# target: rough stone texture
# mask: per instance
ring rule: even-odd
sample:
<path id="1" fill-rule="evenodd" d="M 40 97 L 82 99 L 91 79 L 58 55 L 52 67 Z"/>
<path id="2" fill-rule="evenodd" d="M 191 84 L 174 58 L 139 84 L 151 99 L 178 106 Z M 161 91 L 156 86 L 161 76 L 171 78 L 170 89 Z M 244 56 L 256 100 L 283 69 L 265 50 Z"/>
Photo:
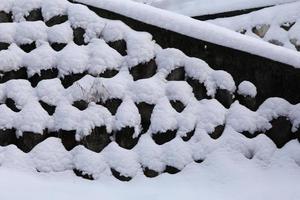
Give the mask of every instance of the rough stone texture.
<path id="1" fill-rule="evenodd" d="M 292 28 L 295 24 L 295 22 L 285 22 L 287 23 L 283 23 L 280 27 L 287 31 L 289 31 L 291 27 Z"/>
<path id="2" fill-rule="evenodd" d="M 147 167 L 143 169 L 143 172 L 146 177 L 151 178 L 157 177 L 159 174 L 160 173 L 155 171 L 151 169 L 150 169 Z"/>
<path id="3" fill-rule="evenodd" d="M 7 50 L 10 45 L 11 44 L 0 42 L 0 51 L 3 50 Z"/>
<path id="4" fill-rule="evenodd" d="M 15 71 L 1 72 L 0 73 L 3 76 L 0 76 L 0 83 L 3 83 L 13 79 L 28 79 L 27 70 L 25 67 L 23 67 Z"/>
<path id="5" fill-rule="evenodd" d="M 74 130 L 66 131 L 68 130 L 59 130 L 58 133 L 58 137 L 61 138 L 62 144 L 64 145 L 65 149 L 69 151 L 73 149 L 74 147 L 78 145 L 78 143 L 75 138 L 76 131 Z"/>
<path id="6" fill-rule="evenodd" d="M 107 78 L 111 78 L 118 74 L 120 72 L 117 70 L 112 69 L 114 70 L 107 70 L 109 69 L 106 70 L 99 75 L 99 77 Z"/>
<path id="7" fill-rule="evenodd" d="M 111 171 L 113 176 L 121 181 L 129 181 L 133 178 L 131 177 L 127 177 L 120 174 L 121 173 L 115 170 L 116 169 L 111 168 Z"/>
<path id="8" fill-rule="evenodd" d="M 115 98 L 111 99 L 107 99 L 105 102 L 98 102 L 97 104 L 101 105 L 105 107 L 110 111 L 112 115 L 115 115 L 118 108 L 122 102 L 122 100 L 120 99 Z"/>
<path id="9" fill-rule="evenodd" d="M 148 78 L 152 77 L 156 73 L 157 67 L 155 60 L 156 59 L 151 59 L 150 61 L 146 63 L 142 63 L 138 65 L 131 68 L 130 71 L 131 74 L 134 80 L 136 80 Z"/>
<path id="10" fill-rule="evenodd" d="M 73 39 L 75 44 L 80 45 L 86 45 L 86 42 L 85 44 L 84 39 L 85 29 L 84 29 L 80 27 L 73 29 Z"/>
<path id="11" fill-rule="evenodd" d="M 27 53 L 31 52 L 32 50 L 36 49 L 36 43 L 35 42 L 31 42 L 33 43 L 25 44 L 20 45 L 20 48 Z"/>
<path id="12" fill-rule="evenodd" d="M 182 137 L 183 141 L 187 142 L 188 141 L 191 139 L 195 132 L 195 129 L 191 131 L 185 134 L 187 135 Z"/>
<path id="13" fill-rule="evenodd" d="M 16 137 L 16 133 L 15 135 L 16 130 L 14 129 L 0 129 L 0 146 L 5 146 L 13 144 L 16 144 L 17 139 Z"/>
<path id="14" fill-rule="evenodd" d="M 87 109 L 87 108 L 89 104 L 89 103 L 83 100 L 78 100 L 80 101 L 74 101 L 72 105 L 73 106 L 77 108 L 82 111 L 86 109 Z"/>
<path id="15" fill-rule="evenodd" d="M 220 125 L 216 127 L 215 127 L 214 131 L 211 133 L 209 133 L 210 137 L 213 139 L 218 139 L 222 134 L 224 130 L 225 126 L 224 125 Z"/>
<path id="16" fill-rule="evenodd" d="M 146 132 L 148 129 L 151 123 L 151 117 L 153 110 L 155 106 L 154 104 L 150 104 L 143 102 L 141 102 L 137 104 L 136 105 L 139 111 L 139 113 L 141 116 L 141 123 L 143 130 L 143 132 Z"/>
<path id="17" fill-rule="evenodd" d="M 133 138 L 134 132 L 134 128 L 132 127 L 125 127 L 120 130 L 115 132 L 115 139 L 117 143 L 118 143 L 120 147 L 122 147 L 126 149 L 131 149 L 138 143 L 139 137 Z"/>
<path id="18" fill-rule="evenodd" d="M 43 109 L 47 111 L 47 112 L 51 117 L 53 115 L 56 109 L 56 106 L 52 105 L 50 105 L 41 100 L 39 102 L 43 108 Z"/>
<path id="19" fill-rule="evenodd" d="M 66 22 L 68 20 L 68 16 L 66 15 L 57 15 L 59 16 L 55 16 L 50 19 L 44 23 L 46 24 L 46 25 L 50 27 L 52 26 Z"/>
<path id="20" fill-rule="evenodd" d="M 18 109 L 14 100 L 10 98 L 7 98 L 5 101 L 5 103 L 7 106 L 8 107 L 13 111 L 16 112 L 20 112 L 20 111 L 19 107 Z"/>
<path id="21" fill-rule="evenodd" d="M 171 71 L 166 78 L 169 81 L 181 81 L 185 80 L 185 72 L 184 67 L 180 67 L 178 68 L 177 68 Z"/>
<path id="22" fill-rule="evenodd" d="M 170 166 L 166 166 L 165 172 L 171 174 L 175 174 L 179 172 L 180 172 L 180 170 L 174 167 Z"/>
<path id="23" fill-rule="evenodd" d="M 12 13 L 7 13 L 3 11 L 0 11 L 0 23 L 3 23 L 12 22 Z"/>
<path id="24" fill-rule="evenodd" d="M 213 69 L 226 71 L 232 75 L 237 84 L 245 80 L 252 82 L 257 87 L 258 93 L 256 98 L 259 106 L 266 98 L 277 96 L 285 99 L 294 104 L 300 102 L 300 70 L 288 65 L 255 55 L 204 41 L 187 36 L 171 31 L 141 22 L 119 14 L 102 9 L 89 6 L 90 9 L 94 11 L 100 16 L 110 19 L 121 20 L 132 28 L 138 31 L 145 31 L 151 33 L 155 41 L 164 48 L 176 48 L 181 50 L 187 55 L 191 57 L 196 57 L 202 59 L 208 63 Z"/>
<path id="25" fill-rule="evenodd" d="M 40 72 L 40 74 L 37 74 L 37 73 L 27 79 L 31 82 L 32 87 L 36 87 L 39 82 L 46 79 L 50 79 L 57 78 L 58 76 L 58 69 L 54 68 L 53 69 L 49 69 L 45 70 L 43 68 Z"/>
<path id="26" fill-rule="evenodd" d="M 161 145 L 166 143 L 170 141 L 176 137 L 177 130 L 167 130 L 167 131 L 162 133 L 160 132 L 153 134 L 152 133 L 152 137 L 156 144 Z"/>
<path id="27" fill-rule="evenodd" d="M 185 109 L 185 105 L 180 101 L 175 100 L 171 100 L 170 103 L 175 110 L 180 113 Z"/>
<path id="28" fill-rule="evenodd" d="M 64 43 L 52 43 L 51 46 L 55 51 L 60 51 L 68 44 Z"/>
<path id="29" fill-rule="evenodd" d="M 275 143 L 278 148 L 280 148 L 284 146 L 285 144 L 291 140 L 296 138 L 294 133 L 291 132 L 292 125 L 289 119 L 281 116 L 282 117 L 278 117 L 278 118 L 271 121 L 272 127 L 271 129 L 267 130 L 265 134 Z"/>
<path id="30" fill-rule="evenodd" d="M 84 145 L 86 148 L 91 150 L 95 152 L 101 152 L 111 141 L 109 137 L 109 135 L 106 130 L 106 127 L 104 126 L 100 126 L 102 127 L 95 127 L 90 134 L 82 139 L 80 143 Z"/>
<path id="31" fill-rule="evenodd" d="M 221 89 L 217 89 L 215 96 L 215 100 L 216 98 L 224 107 L 229 108 L 230 106 L 233 102 L 233 95 L 227 90 Z"/>
<path id="32" fill-rule="evenodd" d="M 73 86 L 73 83 L 79 80 L 84 77 L 87 73 L 85 72 L 81 73 L 80 73 L 65 75 L 65 76 L 61 78 L 61 82 L 65 89 L 66 88 L 67 88 L 71 86 L 72 84 Z"/>
<path id="33" fill-rule="evenodd" d="M 17 138 L 17 147 L 26 153 L 30 152 L 35 146 L 47 138 L 46 133 L 39 133 L 27 132 L 27 131 L 22 133 L 24 134 L 21 137 Z"/>
<path id="34" fill-rule="evenodd" d="M 197 100 L 202 100 L 200 99 L 208 98 L 207 93 L 206 87 L 205 87 L 203 83 L 201 83 L 197 80 L 193 79 L 189 77 L 188 77 L 186 81 L 187 81 L 192 88 L 193 90 L 194 95 Z"/>
<path id="35" fill-rule="evenodd" d="M 125 40 L 116 40 L 118 41 L 111 42 L 107 42 L 108 45 L 120 53 L 122 56 L 126 56 L 127 54 L 127 45 Z"/>
<path id="36" fill-rule="evenodd" d="M 244 131 L 240 134 L 242 134 L 246 137 L 251 139 L 256 137 L 258 135 L 262 133 L 258 131 L 257 132 L 251 133 L 247 131 Z"/>
<path id="37" fill-rule="evenodd" d="M 271 40 L 268 41 L 268 42 L 275 45 L 279 46 L 283 46 L 285 45 L 281 42 L 277 40 L 273 39 Z"/>
<path id="38" fill-rule="evenodd" d="M 267 24 L 264 24 L 260 25 L 255 26 L 257 27 L 252 28 L 252 32 L 259 36 L 259 37 L 263 38 L 269 29 L 270 27 L 271 26 Z"/>
<path id="39" fill-rule="evenodd" d="M 254 111 L 257 109 L 256 98 L 251 97 L 249 96 L 245 96 L 237 94 L 236 93 L 236 98 L 239 102 L 240 104 L 245 106 L 251 110 Z"/>
<path id="40" fill-rule="evenodd" d="M 82 172 L 82 171 L 77 169 L 73 169 L 73 172 L 78 176 L 88 180 L 94 180 L 93 176 Z"/>
<path id="41" fill-rule="evenodd" d="M 31 11 L 30 11 L 28 16 L 25 16 L 26 21 L 39 21 L 39 20 L 43 21 L 43 17 L 42 14 L 41 9 L 35 9 Z"/>

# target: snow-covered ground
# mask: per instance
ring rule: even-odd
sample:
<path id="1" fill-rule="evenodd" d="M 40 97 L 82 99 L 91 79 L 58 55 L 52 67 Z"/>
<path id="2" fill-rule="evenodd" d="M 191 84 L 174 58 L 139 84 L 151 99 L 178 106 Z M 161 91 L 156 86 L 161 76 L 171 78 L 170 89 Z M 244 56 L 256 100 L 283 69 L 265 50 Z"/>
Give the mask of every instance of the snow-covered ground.
<path id="1" fill-rule="evenodd" d="M 171 11 L 189 16 L 197 16 L 213 14 L 226 12 L 238 10 L 256 8 L 285 3 L 298 1 L 296 0 L 133 0 L 135 1 L 145 3 L 153 6 Z"/>

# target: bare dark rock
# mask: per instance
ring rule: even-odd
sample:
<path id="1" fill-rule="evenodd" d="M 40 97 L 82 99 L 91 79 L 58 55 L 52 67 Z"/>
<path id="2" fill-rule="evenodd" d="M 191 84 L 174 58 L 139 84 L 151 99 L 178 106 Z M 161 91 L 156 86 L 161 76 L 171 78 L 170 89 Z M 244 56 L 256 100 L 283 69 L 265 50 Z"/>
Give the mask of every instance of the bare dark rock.
<path id="1" fill-rule="evenodd" d="M 56 106 L 52 105 L 48 105 L 50 104 L 43 102 L 45 101 L 40 100 L 39 102 L 45 111 L 47 111 L 47 112 L 51 117 L 53 115 L 56 109 Z"/>
<path id="2" fill-rule="evenodd" d="M 28 16 L 25 16 L 26 21 L 43 21 L 43 17 L 42 14 L 41 9 L 35 9 L 31 11 L 30 11 Z"/>
<path id="3" fill-rule="evenodd" d="M 75 43 L 75 44 L 80 45 L 86 45 L 85 40 L 84 42 L 85 29 L 84 29 L 80 27 L 73 29 L 73 39 Z"/>
<path id="4" fill-rule="evenodd" d="M 141 102 L 135 105 L 137 106 L 137 107 L 141 116 L 141 123 L 143 130 L 143 132 L 146 132 L 149 128 L 151 121 L 151 116 L 155 105 L 153 104 L 149 104 L 145 102 Z"/>
<path id="5" fill-rule="evenodd" d="M 272 39 L 268 41 L 269 43 L 279 46 L 284 46 L 284 44 L 278 40 L 274 39 Z"/>
<path id="6" fill-rule="evenodd" d="M 170 72 L 166 78 L 169 81 L 181 81 L 185 80 L 185 72 L 184 67 L 179 67 L 175 69 Z"/>
<path id="7" fill-rule="evenodd" d="M 100 77 L 107 78 L 111 78 L 118 74 L 120 72 L 118 70 L 112 69 L 110 70 L 108 69 L 106 70 L 99 75 Z"/>
<path id="8" fill-rule="evenodd" d="M 194 161 L 199 164 L 203 162 L 205 160 L 201 159 L 196 160 Z"/>
<path id="9" fill-rule="evenodd" d="M 159 174 L 160 173 L 156 171 L 148 168 L 149 167 L 147 167 L 143 169 L 143 172 L 146 177 L 151 178 L 157 177 Z"/>
<path id="10" fill-rule="evenodd" d="M 82 171 L 77 169 L 73 169 L 73 172 L 78 176 L 88 180 L 94 180 L 93 176 L 89 174 L 85 173 Z"/>
<path id="11" fill-rule="evenodd" d="M 125 127 L 120 130 L 115 132 L 115 139 L 117 143 L 118 143 L 120 147 L 127 149 L 131 149 L 138 143 L 139 137 L 133 137 L 134 135 L 134 127 L 127 127 L 129 126 Z"/>
<path id="12" fill-rule="evenodd" d="M 36 49 L 36 43 L 34 42 L 26 44 L 21 44 L 20 47 L 24 52 L 28 53 L 35 49 Z"/>
<path id="13" fill-rule="evenodd" d="M 27 153 L 31 151 L 36 145 L 43 141 L 47 138 L 47 134 L 45 130 L 44 133 L 37 133 L 26 131 L 25 131 L 21 137 L 17 138 L 17 147 L 23 151 L 23 152 Z"/>
<path id="14" fill-rule="evenodd" d="M 199 81 L 188 77 L 187 80 L 187 81 L 192 88 L 193 88 L 193 92 L 196 99 L 199 100 L 206 98 L 208 98 L 207 93 L 206 86 L 205 88 L 204 84 L 199 82 Z"/>
<path id="15" fill-rule="evenodd" d="M 115 98 L 111 99 L 107 99 L 105 102 L 98 102 L 97 104 L 101 105 L 105 107 L 110 111 L 112 115 L 115 115 L 118 108 L 122 102 L 122 100 L 120 99 Z"/>
<path id="16" fill-rule="evenodd" d="M 195 132 L 195 129 L 193 129 L 193 130 L 187 133 L 186 134 L 186 135 L 182 137 L 183 141 L 187 142 L 188 141 L 191 139 Z"/>
<path id="17" fill-rule="evenodd" d="M 58 137 L 61 138 L 62 144 L 64 145 L 65 149 L 69 151 L 73 149 L 73 148 L 79 144 L 76 140 L 75 138 L 76 132 L 76 130 L 59 130 L 58 133 Z"/>
<path id="18" fill-rule="evenodd" d="M 102 127 L 95 127 L 90 134 L 90 135 L 85 136 L 81 141 L 80 143 L 84 145 L 86 148 L 98 153 L 99 152 L 101 152 L 111 141 L 109 137 L 109 135 L 106 130 L 106 127 L 104 126 L 100 126 Z"/>
<path id="19" fill-rule="evenodd" d="M 60 51 L 64 48 L 66 48 L 64 47 L 68 44 L 64 43 L 51 43 L 51 47 L 56 51 Z"/>
<path id="20" fill-rule="evenodd" d="M 50 19 L 46 22 L 45 23 L 48 27 L 55 26 L 53 25 L 61 24 L 67 21 L 68 20 L 68 16 L 66 15 L 57 15 L 59 16 L 55 16 Z"/>
<path id="21" fill-rule="evenodd" d="M 89 103 L 83 100 L 78 100 L 80 101 L 74 101 L 72 105 L 82 111 L 88 108 Z"/>
<path id="22" fill-rule="evenodd" d="M 171 166 L 166 166 L 165 172 L 171 174 L 175 174 L 181 171 L 175 167 Z"/>
<path id="23" fill-rule="evenodd" d="M 236 94 L 236 98 L 239 102 L 240 104 L 245 106 L 249 109 L 253 111 L 255 111 L 257 108 L 256 100 L 255 97 L 251 97 L 247 95 L 248 96 L 244 96 L 242 95 Z"/>
<path id="24" fill-rule="evenodd" d="M 119 40 L 112 42 L 108 42 L 107 44 L 112 48 L 119 52 L 122 56 L 126 56 L 127 54 L 127 45 L 125 40 Z"/>
<path id="25" fill-rule="evenodd" d="M 294 133 L 291 132 L 292 125 L 289 119 L 285 117 L 281 116 L 276 119 L 273 119 L 271 122 L 272 128 L 268 130 L 267 130 L 265 134 L 275 143 L 278 148 L 280 148 L 284 146 L 285 144 L 291 140 L 296 138 Z"/>
<path id="26" fill-rule="evenodd" d="M 180 113 L 184 110 L 185 106 L 181 101 L 173 100 L 171 100 L 170 103 L 175 110 Z"/>
<path id="27" fill-rule="evenodd" d="M 289 31 L 291 27 L 293 27 L 295 24 L 295 22 L 285 22 L 287 23 L 283 23 L 280 27 L 287 31 Z"/>
<path id="28" fill-rule="evenodd" d="M 222 89 L 217 89 L 215 96 L 215 100 L 216 98 L 224 107 L 229 108 L 230 106 L 233 102 L 233 95 L 228 90 Z"/>
<path id="29" fill-rule="evenodd" d="M 0 51 L 3 50 L 7 50 L 10 45 L 9 43 L 0 42 Z"/>
<path id="30" fill-rule="evenodd" d="M 131 180 L 132 178 L 133 177 L 129 177 L 121 175 L 120 172 L 116 171 L 115 169 L 111 168 L 112 175 L 116 178 L 122 181 L 127 181 L 127 182 Z"/>
<path id="31" fill-rule="evenodd" d="M 31 82 L 32 87 L 36 87 L 39 82 L 43 80 L 57 78 L 58 76 L 58 70 L 57 68 L 54 68 L 50 69 L 45 69 L 47 70 L 42 69 L 40 72 L 40 74 L 37 74 L 37 73 L 27 79 Z"/>
<path id="32" fill-rule="evenodd" d="M 84 73 L 80 73 L 65 75 L 62 79 L 61 77 L 61 82 L 65 89 L 66 88 L 67 88 L 71 86 L 72 84 L 73 86 L 73 83 L 79 80 L 84 77 L 87 73 L 88 72 L 82 72 Z"/>
<path id="33" fill-rule="evenodd" d="M 258 25 L 252 28 L 252 32 L 259 36 L 259 37 L 263 38 L 268 31 L 270 27 L 270 25 L 268 24 L 261 24 L 263 25 Z"/>
<path id="34" fill-rule="evenodd" d="M 22 111 L 18 108 L 17 107 L 15 101 L 11 98 L 7 98 L 5 101 L 5 103 L 7 106 L 8 107 L 13 111 L 15 112 L 19 112 Z"/>
<path id="35" fill-rule="evenodd" d="M 153 132 L 152 137 L 156 144 L 161 145 L 166 143 L 170 141 L 176 137 L 177 130 L 167 130 L 166 132 L 160 133 L 162 132 L 154 133 Z"/>
<path id="36" fill-rule="evenodd" d="M 140 65 L 135 66 L 130 69 L 130 72 L 132 76 L 135 81 L 140 79 L 144 79 L 152 77 L 156 73 L 157 69 L 157 65 L 156 64 L 155 59 L 151 59 L 149 62 L 138 64 Z"/>
<path id="37" fill-rule="evenodd" d="M 17 139 L 16 137 L 16 133 L 15 135 L 16 130 L 13 128 L 11 129 L 0 129 L 0 146 L 7 146 L 12 144 L 16 144 Z"/>
<path id="38" fill-rule="evenodd" d="M 17 70 L 15 70 L 4 72 L 0 72 L 1 75 L 2 73 L 2 76 L 0 78 L 0 83 L 3 83 L 13 79 L 26 79 L 28 78 L 27 73 L 27 69 L 24 67 L 21 68 Z"/>
<path id="39" fill-rule="evenodd" d="M 12 13 L 7 13 L 3 11 L 0 11 L 0 23 L 3 23 L 12 22 Z"/>
<path id="40" fill-rule="evenodd" d="M 251 139 L 256 137 L 258 135 L 262 133 L 258 131 L 257 132 L 251 133 L 247 131 L 244 131 L 240 134 L 242 134 L 246 137 Z"/>
<path id="41" fill-rule="evenodd" d="M 209 134 L 212 139 L 218 139 L 222 134 L 224 130 L 225 126 L 224 125 L 220 125 L 216 127 L 215 128 L 213 132 Z"/>

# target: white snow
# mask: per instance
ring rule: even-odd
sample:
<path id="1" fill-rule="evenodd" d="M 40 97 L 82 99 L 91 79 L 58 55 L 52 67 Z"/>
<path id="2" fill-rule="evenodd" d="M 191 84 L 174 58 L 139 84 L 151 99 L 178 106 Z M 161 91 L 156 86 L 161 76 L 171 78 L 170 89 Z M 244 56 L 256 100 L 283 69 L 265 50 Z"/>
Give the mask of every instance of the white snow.
<path id="1" fill-rule="evenodd" d="M 238 88 L 237 93 L 243 96 L 248 96 L 254 98 L 257 94 L 257 90 L 254 84 L 248 81 L 243 81 L 239 84 Z"/>

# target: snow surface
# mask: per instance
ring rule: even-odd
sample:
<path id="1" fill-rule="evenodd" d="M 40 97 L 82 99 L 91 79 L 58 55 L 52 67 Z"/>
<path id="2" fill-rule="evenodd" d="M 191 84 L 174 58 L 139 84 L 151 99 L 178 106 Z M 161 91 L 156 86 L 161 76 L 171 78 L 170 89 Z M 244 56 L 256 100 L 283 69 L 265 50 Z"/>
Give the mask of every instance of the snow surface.
<path id="1" fill-rule="evenodd" d="M 153 7 L 148 5 L 135 2 L 119 0 L 109 1 L 111 0 L 75 0 L 78 2 L 108 10 L 143 22 L 149 24 L 186 35 L 191 37 L 227 47 L 239 50 L 264 57 L 299 68 L 300 64 L 300 55 L 296 52 L 277 46 L 272 45 L 247 36 L 232 32 L 231 30 L 206 22 L 193 19 L 189 17 L 178 14 Z"/>

